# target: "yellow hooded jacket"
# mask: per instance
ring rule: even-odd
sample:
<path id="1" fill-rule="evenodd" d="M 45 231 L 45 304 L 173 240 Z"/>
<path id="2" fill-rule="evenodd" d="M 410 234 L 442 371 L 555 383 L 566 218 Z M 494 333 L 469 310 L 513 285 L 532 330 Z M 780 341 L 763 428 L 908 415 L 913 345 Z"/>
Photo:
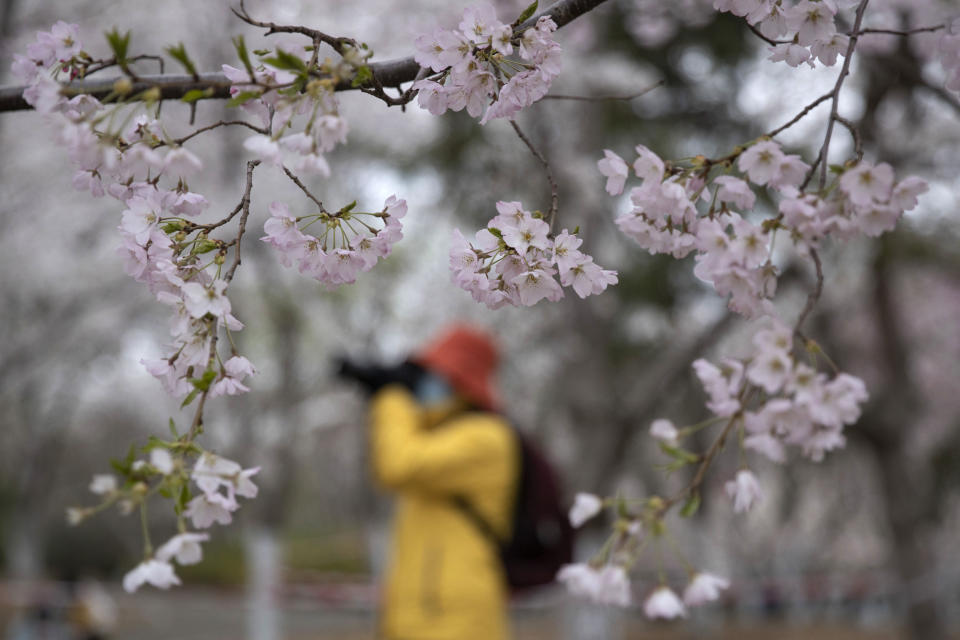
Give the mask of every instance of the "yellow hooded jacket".
<path id="1" fill-rule="evenodd" d="M 405 388 L 392 384 L 374 395 L 371 405 L 371 459 L 377 481 L 398 494 L 385 587 L 381 629 L 382 635 L 392 640 L 503 640 L 508 638 L 507 591 L 503 569 L 494 546 L 454 503 L 454 496 L 463 496 L 497 532 L 506 535 L 510 529 L 520 447 L 508 424 L 495 413 L 440 414 L 426 411 Z"/>

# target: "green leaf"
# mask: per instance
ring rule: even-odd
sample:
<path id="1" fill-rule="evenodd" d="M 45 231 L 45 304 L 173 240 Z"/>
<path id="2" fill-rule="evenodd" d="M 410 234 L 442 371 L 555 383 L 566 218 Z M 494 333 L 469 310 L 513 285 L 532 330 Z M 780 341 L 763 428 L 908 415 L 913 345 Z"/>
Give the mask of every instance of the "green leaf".
<path id="1" fill-rule="evenodd" d="M 355 199 L 354 201 L 343 207 L 340 211 L 342 213 L 348 213 L 354 209 L 357 205 L 357 201 Z"/>
<path id="2" fill-rule="evenodd" d="M 175 511 L 178 516 L 185 510 L 187 504 L 192 498 L 188 485 L 184 483 L 181 488 L 175 506 Z"/>
<path id="3" fill-rule="evenodd" d="M 232 41 L 240 59 L 249 75 L 251 80 L 255 77 L 254 69 L 247 51 L 243 35 L 237 35 Z"/>
<path id="4" fill-rule="evenodd" d="M 699 460 L 699 456 L 691 452 L 670 445 L 663 441 L 659 441 L 659 445 L 662 451 L 668 455 L 684 463 L 694 463 Z"/>
<path id="5" fill-rule="evenodd" d="M 275 50 L 275 56 L 266 58 L 261 58 L 262 62 L 278 69 L 300 72 L 306 72 L 307 68 L 306 63 L 299 57 L 281 49 Z"/>
<path id="6" fill-rule="evenodd" d="M 172 417 L 169 420 L 169 428 L 172 435 L 175 440 L 180 438 L 176 428 L 175 422 Z"/>
<path id="7" fill-rule="evenodd" d="M 495 228 L 488 228 L 488 231 L 497 238 L 502 240 L 502 233 L 499 229 Z"/>
<path id="8" fill-rule="evenodd" d="M 150 435 L 148 438 L 148 442 L 142 449 L 142 453 L 149 453 L 153 449 L 160 447 L 164 447 L 165 443 L 155 435 Z"/>
<path id="9" fill-rule="evenodd" d="M 164 487 L 159 489 L 158 493 L 163 497 L 169 499 L 173 498 L 173 495 L 170 489 Z"/>
<path id="10" fill-rule="evenodd" d="M 181 405 L 181 409 L 187 406 L 195 399 L 199 392 L 199 389 L 193 389 L 185 398 Z"/>
<path id="11" fill-rule="evenodd" d="M 354 88 L 365 86 L 373 80 L 373 73 L 371 68 L 367 65 L 364 65 L 356 69 L 356 74 L 352 81 L 351 86 Z"/>
<path id="12" fill-rule="evenodd" d="M 267 55 L 272 52 L 271 51 L 270 49 L 256 49 L 251 52 L 258 56 L 262 57 Z"/>
<path id="13" fill-rule="evenodd" d="M 129 30 L 122 35 L 116 27 L 110 31 L 106 32 L 105 36 L 117 62 L 123 65 L 127 59 L 131 34 Z"/>
<path id="14" fill-rule="evenodd" d="M 534 15 L 538 7 L 538 0 L 534 0 L 534 2 L 527 7 L 520 15 L 514 24 L 516 26 L 518 26 Z"/>
<path id="15" fill-rule="evenodd" d="M 571 233 L 572 235 L 576 235 L 578 234 L 580 230 L 580 226 L 578 224 L 573 231 Z"/>
<path id="16" fill-rule="evenodd" d="M 182 42 L 175 46 L 168 46 L 165 50 L 168 54 L 179 62 L 186 70 L 190 74 L 195 77 L 198 77 L 198 72 L 193 62 L 189 57 L 185 48 L 185 46 Z"/>
<path id="17" fill-rule="evenodd" d="M 212 97 L 214 92 L 212 88 L 208 88 L 204 89 L 195 89 L 187 92 L 180 100 L 184 102 L 191 103 L 201 99 Z"/>
<path id="18" fill-rule="evenodd" d="M 226 104 L 227 107 L 236 107 L 241 105 L 250 100 L 258 98 L 263 94 L 259 91 L 244 91 L 232 97 Z"/>
<path id="19" fill-rule="evenodd" d="M 211 384 L 217 376 L 217 371 L 213 369 L 207 369 L 200 378 L 191 378 L 190 381 L 196 389 L 194 390 L 207 391 Z"/>
<path id="20" fill-rule="evenodd" d="M 848 169 L 844 165 L 834 164 L 829 165 L 829 170 L 833 173 L 838 174 L 842 174 Z"/>
<path id="21" fill-rule="evenodd" d="M 696 513 L 699 508 L 701 501 L 699 493 L 695 492 L 687 499 L 680 511 L 680 516 L 687 518 L 691 517 Z"/>
<path id="22" fill-rule="evenodd" d="M 198 255 L 210 252 L 218 248 L 219 246 L 217 242 L 209 239 L 205 239 L 197 242 L 192 251 L 193 255 Z"/>

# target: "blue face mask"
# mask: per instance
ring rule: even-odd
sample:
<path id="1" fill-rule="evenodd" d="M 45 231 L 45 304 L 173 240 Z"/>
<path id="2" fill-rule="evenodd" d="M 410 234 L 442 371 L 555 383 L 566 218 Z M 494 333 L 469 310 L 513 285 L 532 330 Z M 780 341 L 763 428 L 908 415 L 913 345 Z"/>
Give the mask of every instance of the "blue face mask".
<path id="1" fill-rule="evenodd" d="M 453 397 L 454 393 L 452 387 L 448 384 L 446 380 L 439 376 L 428 372 L 422 376 L 416 387 L 414 394 L 417 399 L 422 405 L 427 406 L 439 405 Z"/>

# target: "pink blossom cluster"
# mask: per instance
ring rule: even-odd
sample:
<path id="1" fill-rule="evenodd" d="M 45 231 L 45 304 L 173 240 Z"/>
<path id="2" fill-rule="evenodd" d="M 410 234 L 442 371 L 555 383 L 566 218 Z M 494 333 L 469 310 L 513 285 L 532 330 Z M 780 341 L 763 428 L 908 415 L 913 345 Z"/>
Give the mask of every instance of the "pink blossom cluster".
<path id="1" fill-rule="evenodd" d="M 287 205 L 281 202 L 273 202 L 270 206 L 271 216 L 264 225 L 265 235 L 261 239 L 279 252 L 281 263 L 290 268 L 296 261 L 300 272 L 309 275 L 322 283 L 330 290 L 342 284 L 354 282 L 359 273 L 369 271 L 378 261 L 391 253 L 393 244 L 402 238 L 402 219 L 407 213 L 407 202 L 391 194 L 380 212 L 372 213 L 357 212 L 346 208 L 335 214 L 321 213 L 298 217 L 292 215 Z M 313 234 L 305 233 L 304 229 L 315 225 Z M 378 228 L 372 225 L 375 220 L 384 225 Z"/>
<path id="2" fill-rule="evenodd" d="M 613 540 L 605 546 L 611 551 L 588 563 L 576 563 L 564 565 L 557 574 L 557 580 L 566 586 L 572 595 L 600 604 L 616 605 L 626 607 L 632 603 L 631 587 L 628 570 L 635 558 L 633 551 L 639 546 L 644 535 L 644 527 L 640 520 L 624 520 Z M 698 606 L 717 599 L 721 591 L 730 585 L 727 580 L 708 573 L 694 572 L 685 590 L 682 601 L 667 585 L 662 584 L 647 597 L 643 606 L 645 615 L 651 619 L 663 618 L 668 619 L 686 616 L 686 606 Z M 569 513 L 570 522 L 573 527 L 578 528 L 601 512 L 606 501 L 595 495 L 586 493 L 578 493 Z"/>
<path id="3" fill-rule="evenodd" d="M 893 230 L 903 213 L 916 207 L 919 196 L 928 190 L 927 182 L 911 175 L 896 183 L 892 168 L 886 162 L 875 165 L 862 160 L 839 176 L 838 187 L 824 196 L 787 189 L 782 191 L 783 197 L 779 205 L 783 225 L 789 229 L 795 242 L 812 247 L 817 247 L 821 239 L 829 235 L 838 239 L 847 239 L 861 234 L 874 237 Z"/>
<path id="4" fill-rule="evenodd" d="M 837 31 L 836 18 L 840 11 L 851 9 L 858 4 L 858 0 L 800 0 L 796 2 L 786 2 L 779 0 L 714 0 L 713 7 L 720 11 L 727 11 L 744 18 L 767 38 L 785 41 L 771 47 L 771 61 L 784 61 L 791 66 L 796 67 L 805 63 L 813 68 L 815 59 L 828 66 L 836 64 L 838 56 L 845 55 L 849 42 L 848 36 Z"/>
<path id="5" fill-rule="evenodd" d="M 519 111 L 542 98 L 561 71 L 561 47 L 552 39 L 557 24 L 548 16 L 543 16 L 519 38 L 514 36 L 511 26 L 500 22 L 492 5 L 484 4 L 466 8 L 458 29 L 447 30 L 439 27 L 415 40 L 416 51 L 415 60 L 422 66 L 440 74 L 417 82 L 412 86 L 418 90 L 418 104 L 435 116 L 448 110 L 459 111 L 465 108 L 472 117 L 482 116 L 481 125 L 494 118 L 513 119 Z M 516 42 L 519 59 L 511 58 Z"/>
<path id="6" fill-rule="evenodd" d="M 37 43 L 29 47 L 27 57 L 18 56 L 13 69 L 28 85 L 23 97 L 53 124 L 56 140 L 66 148 L 67 155 L 77 168 L 73 178 L 74 187 L 98 197 L 110 195 L 124 205 L 119 228 L 122 245 L 118 248 L 127 274 L 148 287 L 158 300 L 172 309 L 171 343 L 166 357 L 142 362 L 173 396 L 187 396 L 195 387 L 193 381 L 214 363 L 213 338 L 220 326 L 235 331 L 244 327 L 232 314 L 225 280 L 209 273 L 212 266 L 219 275 L 223 257 L 220 245 L 208 238 L 202 226 L 189 220 L 203 213 L 210 205 L 204 196 L 190 191 L 187 182 L 203 169 L 202 161 L 187 148 L 173 144 L 162 125 L 149 111 L 128 117 L 120 130 L 98 129 L 100 123 L 114 120 L 103 117 L 112 107 L 84 94 L 70 99 L 60 95 L 58 76 L 74 68 L 81 50 L 77 26 L 58 22 L 51 32 L 38 34 Z M 235 355 L 220 366 L 209 392 L 212 396 L 246 392 L 242 379 L 256 371 L 246 358 Z"/>
<path id="7" fill-rule="evenodd" d="M 241 108 L 259 119 L 262 127 L 271 133 L 253 135 L 244 141 L 244 148 L 265 164 L 278 167 L 288 166 L 298 173 L 330 177 L 330 168 L 324 154 L 345 143 L 349 129 L 347 120 L 339 114 L 339 104 L 332 89 L 328 85 L 315 84 L 310 91 L 295 94 L 279 93 L 282 89 L 291 85 L 297 77 L 288 71 L 261 66 L 251 79 L 247 71 L 224 64 L 221 69 L 232 83 L 230 90 L 233 97 L 249 92 L 250 98 L 241 104 Z M 303 130 L 293 133 L 295 117 L 309 115 Z"/>
<path id="8" fill-rule="evenodd" d="M 579 297 L 598 294 L 619 281 L 615 271 L 603 269 L 594 263 L 593 258 L 579 250 L 582 240 L 575 234 L 564 230 L 551 239 L 550 224 L 523 209 L 522 203 L 501 201 L 496 204 L 498 215 L 489 221 L 487 227 L 476 232 L 473 244 L 469 242 L 458 229 L 454 230 L 450 258 L 454 283 L 472 294 L 475 300 L 495 309 L 508 304 L 516 306 L 531 306 L 543 299 L 557 301 L 563 297 L 563 286 L 572 287 Z"/>
<path id="9" fill-rule="evenodd" d="M 826 452 L 844 446 L 843 428 L 859 419 L 862 405 L 868 397 L 865 385 L 860 378 L 841 372 L 832 378 L 795 358 L 792 351 L 793 333 L 791 329 L 772 317 L 767 327 L 757 332 L 752 339 L 753 352 L 745 359 L 724 359 L 718 365 L 701 358 L 694 363 L 694 369 L 708 397 L 706 407 L 718 417 L 740 420 L 745 431 L 744 446 L 778 463 L 786 460 L 786 445 L 797 446 L 803 455 L 815 461 L 821 460 Z"/>
<path id="10" fill-rule="evenodd" d="M 776 292 L 777 270 L 771 259 L 774 228 L 786 227 L 793 242 L 802 247 L 816 247 L 827 234 L 842 240 L 860 234 L 875 236 L 892 229 L 904 211 L 915 208 L 918 196 L 928 190 L 925 181 L 913 176 L 896 183 L 890 165 L 861 162 L 845 171 L 838 179 L 837 188 L 818 193 L 804 193 L 798 189 L 811 168 L 797 155 L 784 153 L 778 143 L 764 139 L 749 146 L 738 155 L 736 165 L 742 176 L 718 175 L 707 184 L 709 168 L 698 165 L 686 170 L 671 168 L 643 144 L 636 147 L 637 157 L 631 166 L 610 149 L 598 163 L 599 172 L 607 178 L 606 189 L 612 196 L 621 194 L 632 171 L 643 183 L 629 191 L 633 208 L 616 219 L 619 229 L 651 253 L 666 253 L 678 258 L 696 252 L 694 273 L 723 296 L 729 296 L 729 308 L 748 317 L 770 314 L 770 301 Z M 742 216 L 755 208 L 757 198 L 754 187 L 767 187 L 780 195 L 779 217 L 759 225 Z"/>
<path id="11" fill-rule="evenodd" d="M 197 459 L 190 477 L 202 492 L 187 503 L 183 516 L 192 520 L 195 529 L 209 528 L 213 523 L 228 524 L 232 521 L 232 514 L 240 507 L 235 497 L 255 498 L 259 490 L 250 478 L 259 472 L 259 468 L 244 469 L 237 463 L 204 451 Z M 128 592 L 134 592 L 145 583 L 162 589 L 181 584 L 172 565 L 174 560 L 181 565 L 192 565 L 202 561 L 202 543 L 210 539 L 208 534 L 182 531 L 162 545 L 124 576 L 123 587 Z M 145 468 L 166 477 L 180 472 L 167 449 L 152 449 L 150 467 L 142 463 L 134 463 L 134 471 L 141 472 Z M 109 475 L 98 475 L 90 487 L 95 493 L 109 497 L 117 491 L 115 478 Z"/>
<path id="12" fill-rule="evenodd" d="M 566 587 L 571 594 L 595 603 L 626 607 L 632 604 L 632 588 L 627 570 L 623 565 L 611 562 L 598 565 L 591 563 L 576 563 L 564 565 L 558 573 L 557 580 Z M 687 606 L 699 606 L 718 599 L 721 592 L 729 587 L 729 581 L 713 574 L 697 571 L 691 577 L 683 593 L 682 600 L 668 585 L 662 584 L 654 589 L 645 599 L 643 605 L 644 615 L 650 619 L 670 619 L 687 616 Z"/>

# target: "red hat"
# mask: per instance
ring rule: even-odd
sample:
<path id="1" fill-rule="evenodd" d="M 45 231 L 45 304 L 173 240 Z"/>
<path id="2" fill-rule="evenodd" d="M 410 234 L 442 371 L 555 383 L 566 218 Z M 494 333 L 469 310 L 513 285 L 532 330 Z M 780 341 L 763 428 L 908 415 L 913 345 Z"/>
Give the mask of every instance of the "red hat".
<path id="1" fill-rule="evenodd" d="M 452 385 L 454 389 L 481 408 L 495 411 L 499 403 L 494 386 L 494 377 L 498 359 L 497 349 L 491 336 L 483 331 L 463 325 L 453 325 L 430 343 L 419 353 L 412 360 L 427 369 L 442 376 Z"/>

